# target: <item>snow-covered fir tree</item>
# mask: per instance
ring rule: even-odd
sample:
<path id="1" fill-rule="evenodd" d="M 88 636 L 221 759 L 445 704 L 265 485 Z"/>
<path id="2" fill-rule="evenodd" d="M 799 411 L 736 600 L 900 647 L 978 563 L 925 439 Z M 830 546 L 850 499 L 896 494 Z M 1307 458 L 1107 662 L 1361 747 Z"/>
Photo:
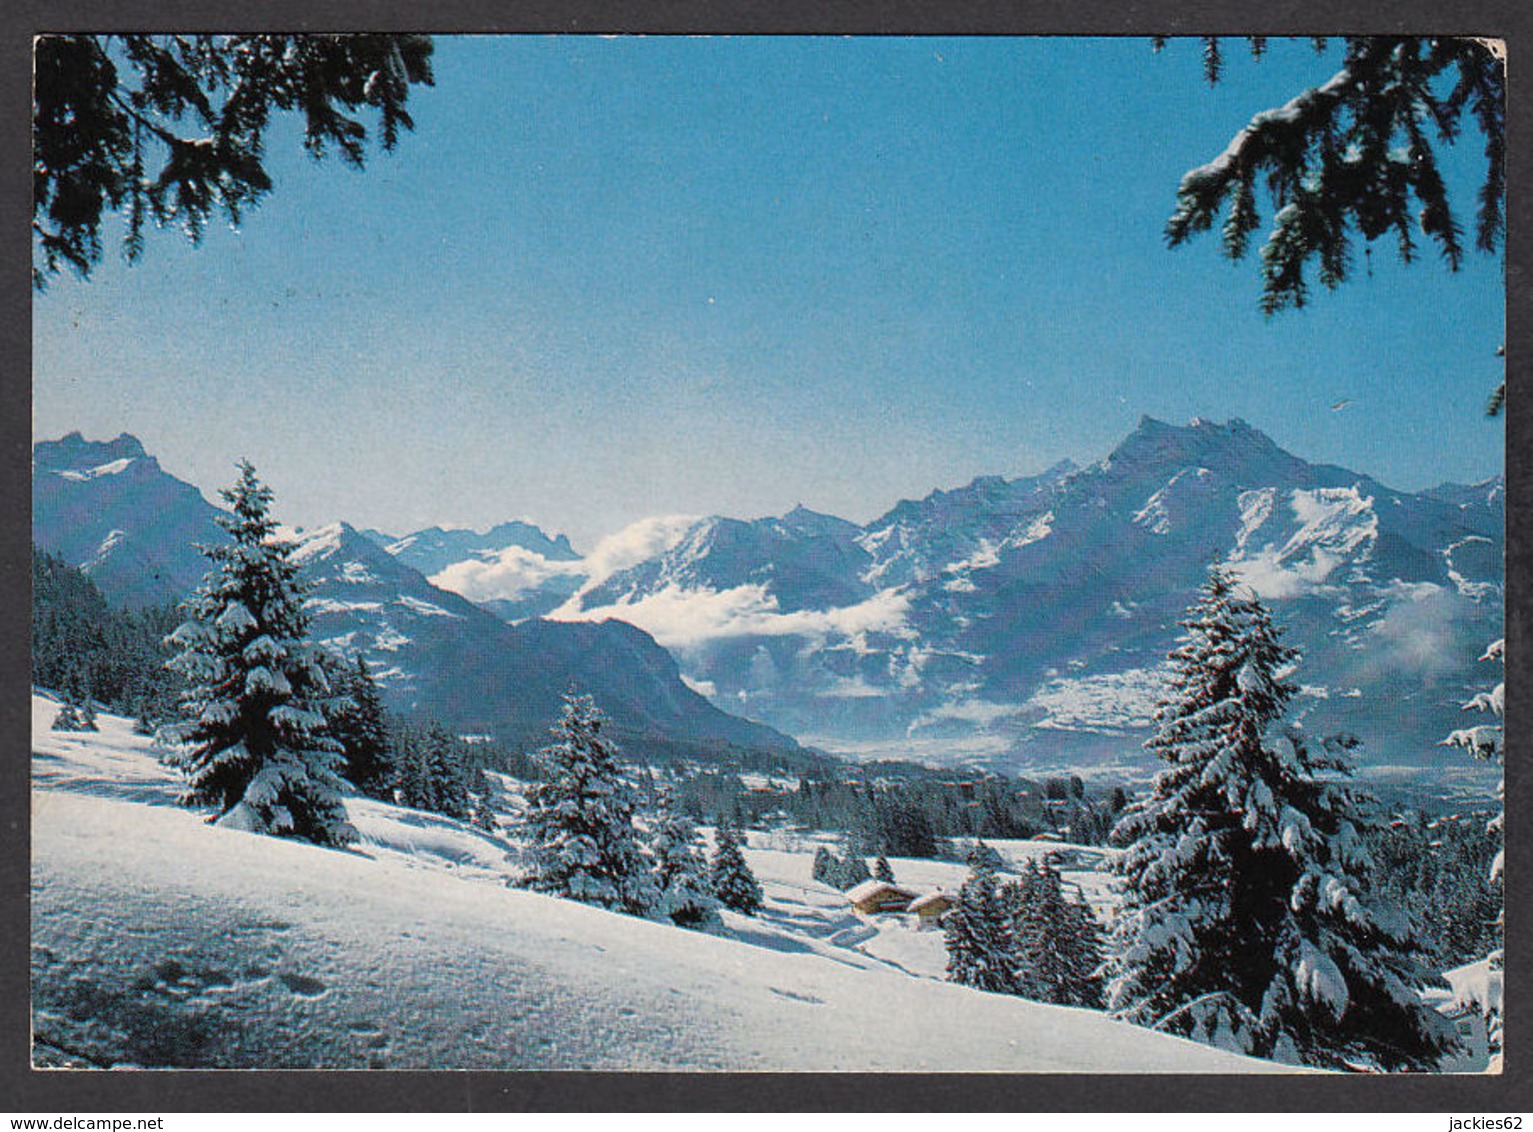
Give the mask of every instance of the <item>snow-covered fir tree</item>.
<path id="1" fill-rule="evenodd" d="M 880 855 L 876 860 L 873 871 L 873 878 L 886 883 L 895 883 L 895 875 L 887 857 Z"/>
<path id="2" fill-rule="evenodd" d="M 1101 1001 L 1100 988 L 1095 974 L 1101 962 L 1099 931 L 1089 909 L 1081 901 L 1067 899 L 1060 873 L 1047 861 L 1030 863 L 1019 884 L 1007 887 L 1004 893 L 1010 912 L 1018 994 L 1038 1001 L 1066 1005 L 1098 1007 Z"/>
<path id="3" fill-rule="evenodd" d="M 1069 816 L 1067 837 L 1070 842 L 1081 845 L 1100 845 L 1107 835 L 1107 823 L 1096 806 L 1088 802 L 1077 805 Z"/>
<path id="4" fill-rule="evenodd" d="M 388 727 L 377 684 L 364 658 L 359 653 L 352 666 L 336 665 L 336 671 L 328 673 L 333 687 L 345 693 L 327 717 L 331 734 L 341 746 L 344 760 L 344 776 L 359 792 L 378 798 L 388 798 L 392 768 L 390 764 Z"/>
<path id="5" fill-rule="evenodd" d="M 76 701 L 70 696 L 64 699 L 51 724 L 51 730 L 66 732 L 98 731 L 93 715 L 87 720 L 86 713 Z"/>
<path id="6" fill-rule="evenodd" d="M 154 736 L 158 729 L 154 708 L 147 698 L 140 698 L 135 705 L 134 712 L 133 733 L 142 736 Z"/>
<path id="7" fill-rule="evenodd" d="M 811 872 L 812 879 L 824 883 L 841 891 L 846 891 L 872 876 L 864 858 L 848 849 L 845 856 L 840 856 L 825 846 L 820 846 L 816 851 Z"/>
<path id="8" fill-rule="evenodd" d="M 70 732 L 93 732 L 99 730 L 89 681 L 77 665 L 71 669 L 66 679 L 60 707 L 51 724 L 51 730 Z"/>
<path id="9" fill-rule="evenodd" d="M 433 724 L 427 728 L 423 746 L 429 792 L 429 809 L 455 819 L 467 819 L 470 813 L 471 803 L 461 751 L 451 735 L 438 724 Z"/>
<path id="10" fill-rule="evenodd" d="M 80 730 L 93 732 L 99 730 L 97 720 L 94 701 L 88 685 L 78 700 L 79 708 Z"/>
<path id="11" fill-rule="evenodd" d="M 492 801 L 494 788 L 482 769 L 477 772 L 475 785 L 471 794 L 470 815 L 469 820 L 477 828 L 489 833 L 499 833 L 499 822 Z"/>
<path id="12" fill-rule="evenodd" d="M 426 750 L 423 733 L 411 726 L 400 726 L 393 733 L 390 743 L 393 767 L 391 782 L 391 799 L 400 805 L 415 809 L 431 810 L 434 794 L 430 773 L 430 761 Z"/>
<path id="13" fill-rule="evenodd" d="M 242 462 L 236 486 L 221 492 L 230 510 L 218 517 L 231 542 L 202 548 L 214 565 L 186 606 L 187 620 L 167 639 L 182 651 L 170 663 L 190 684 L 181 699 L 183 721 L 166 730 L 170 738 L 186 746 L 174 757 L 188 778 L 184 802 L 214 808 L 221 822 L 260 832 L 301 838 L 323 845 L 342 845 L 356 838 L 341 799 L 339 745 L 325 733 L 324 709 L 331 692 L 315 648 L 310 644 L 293 544 L 278 538 L 270 510 L 272 495 L 248 462 Z"/>
<path id="14" fill-rule="evenodd" d="M 972 856 L 970 874 L 960 889 L 957 903 L 943 918 L 947 956 L 946 974 L 949 981 L 997 993 L 1016 994 L 1019 984 L 1010 910 L 987 858 L 976 854 Z"/>
<path id="15" fill-rule="evenodd" d="M 1501 764 L 1504 758 L 1504 734 L 1501 722 L 1504 710 L 1504 681 L 1498 681 L 1493 688 L 1476 694 L 1462 707 L 1467 711 L 1476 711 L 1492 715 L 1493 721 L 1453 731 L 1441 744 L 1457 747 L 1468 751 L 1474 758 Z M 1481 657 L 1481 661 L 1504 662 L 1504 640 L 1497 640 L 1490 645 Z M 1493 878 L 1501 878 L 1503 866 L 1503 853 L 1497 853 L 1490 872 Z M 1491 831 L 1500 834 L 1504 831 L 1504 814 L 1498 814 L 1490 824 Z M 1504 779 L 1497 786 L 1498 799 L 1504 795 Z"/>
<path id="16" fill-rule="evenodd" d="M 965 858 L 968 865 L 973 869 L 982 867 L 994 873 L 1004 868 L 1006 863 L 999 852 L 980 838 L 968 851 Z"/>
<path id="17" fill-rule="evenodd" d="M 387 757 L 390 768 L 385 788 L 399 804 L 459 819 L 470 818 L 472 804 L 461 746 L 438 724 L 433 722 L 424 727 L 402 726 L 396 729 L 391 739 Z"/>
<path id="18" fill-rule="evenodd" d="M 1503 679 L 1489 690 L 1478 693 L 1463 705 L 1464 710 L 1485 713 L 1493 717 L 1493 721 L 1453 731 L 1442 744 L 1466 749 L 1475 759 L 1504 763 L 1504 731 L 1502 722 L 1505 692 Z M 1493 1064 L 1499 1068 L 1504 1036 L 1504 1021 L 1499 1005 L 1485 1005 L 1485 1013 Z M 1492 642 L 1480 659 L 1504 664 L 1504 639 Z M 1499 884 L 1503 881 L 1504 849 L 1497 851 L 1490 867 L 1491 881 Z M 1499 946 L 1484 958 L 1492 970 L 1502 970 L 1504 966 L 1504 951 Z M 1488 823 L 1488 830 L 1499 837 L 1504 836 L 1504 809 Z M 1497 782 L 1497 799 L 1504 799 L 1504 778 Z M 1496 921 L 1499 928 L 1504 922 L 1504 909 Z"/>
<path id="19" fill-rule="evenodd" d="M 835 887 L 834 879 L 838 874 L 839 860 L 826 845 L 821 845 L 816 848 L 812 861 L 811 876 L 813 880 Z"/>
<path id="20" fill-rule="evenodd" d="M 561 719 L 553 729 L 557 741 L 539 752 L 546 777 L 529 790 L 525 821 L 529 839 L 526 887 L 641 916 L 653 913 L 658 897 L 634 821 L 635 805 L 632 789 L 622 773 L 616 746 L 601 735 L 603 716 L 590 695 L 565 695 Z"/>
<path id="21" fill-rule="evenodd" d="M 859 854 L 849 851 L 844 859 L 839 881 L 839 887 L 843 890 L 848 890 L 871 878 L 872 874 L 868 867 L 865 859 Z"/>
<path id="22" fill-rule="evenodd" d="M 1009 917 L 1009 928 L 1016 970 L 1016 993 L 1037 1001 L 1056 1002 L 1056 988 L 1064 982 L 1063 958 L 1052 945 L 1055 941 L 1063 898 L 1057 875 L 1042 870 L 1037 862 L 1029 862 L 1022 870 L 1020 881 L 1001 888 L 1001 899 Z"/>
<path id="23" fill-rule="evenodd" d="M 699 927 L 717 920 L 718 899 L 714 895 L 707 859 L 697 829 L 685 814 L 674 808 L 668 790 L 658 792 L 658 808 L 653 821 L 650 843 L 654 864 L 654 880 L 659 896 L 656 910 L 682 927 Z"/>
<path id="24" fill-rule="evenodd" d="M 720 825 L 717 831 L 715 849 L 710 865 L 710 874 L 713 893 L 721 905 L 747 915 L 754 915 L 762 904 L 763 896 L 761 886 L 745 860 L 741 850 L 739 837 L 729 825 Z"/>
<path id="25" fill-rule="evenodd" d="M 1185 633 L 1171 656 L 1173 674 L 1147 746 L 1166 762 L 1149 795 L 1124 811 L 1113 838 L 1127 846 L 1118 864 L 1125 890 L 1110 942 L 1108 1007 L 1121 1019 L 1261 1057 L 1332 1068 L 1431 1069 L 1452 1040 L 1443 1019 L 1421 1001 L 1420 990 L 1434 980 L 1405 916 L 1379 899 L 1370 884 L 1364 800 L 1341 780 L 1347 765 L 1336 753 L 1317 753 L 1291 728 L 1284 746 L 1268 745 L 1266 734 L 1282 717 L 1297 688 L 1286 679 L 1298 655 L 1281 642 L 1266 610 L 1225 571 L 1215 567 L 1183 626 Z"/>
<path id="26" fill-rule="evenodd" d="M 1102 1005 L 1102 993 L 1103 933 L 1097 919 L 1081 893 L 1077 892 L 1064 904 L 1066 949 L 1068 964 L 1065 986 L 1065 997 L 1069 1004 L 1099 1009 Z"/>

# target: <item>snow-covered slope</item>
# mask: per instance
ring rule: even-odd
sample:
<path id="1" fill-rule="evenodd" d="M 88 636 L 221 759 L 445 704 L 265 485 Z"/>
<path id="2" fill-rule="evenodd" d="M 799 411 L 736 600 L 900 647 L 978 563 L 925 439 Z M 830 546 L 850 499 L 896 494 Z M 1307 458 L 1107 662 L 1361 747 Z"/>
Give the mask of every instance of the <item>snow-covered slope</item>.
<path id="1" fill-rule="evenodd" d="M 1106 1072 L 1264 1072 L 1285 1070 L 1109 1020 L 1093 1012 L 1046 1006 L 907 975 L 891 963 L 773 925 L 732 917 L 720 935 L 694 933 L 504 886 L 496 875 L 504 843 L 461 826 L 373 803 L 354 812 L 365 838 L 356 851 L 338 852 L 214 827 L 172 804 L 176 783 L 126 721 L 103 715 L 100 735 L 64 735 L 46 730 L 56 704 L 41 695 L 33 700 L 34 735 L 32 964 L 34 1059 L 40 1065 L 229 1067 Z"/>

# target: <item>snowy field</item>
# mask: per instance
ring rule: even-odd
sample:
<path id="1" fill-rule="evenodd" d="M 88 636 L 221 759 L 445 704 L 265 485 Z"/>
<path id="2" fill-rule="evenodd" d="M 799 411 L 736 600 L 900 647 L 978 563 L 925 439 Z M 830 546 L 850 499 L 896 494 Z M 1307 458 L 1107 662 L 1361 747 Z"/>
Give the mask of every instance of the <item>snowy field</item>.
<path id="1" fill-rule="evenodd" d="M 458 822 L 359 798 L 347 801 L 362 842 L 337 852 L 215 827 L 174 804 L 179 782 L 126 720 L 102 714 L 97 735 L 51 732 L 56 702 L 34 694 L 32 941 L 34 1060 L 40 1066 L 1096 1072 L 1293 1072 L 1106 1019 L 1096 1012 L 1043 1005 L 944 983 L 941 933 L 916 931 L 908 916 L 857 917 L 841 894 L 809 879 L 814 842 L 756 833 L 746 856 L 763 883 L 768 905 L 755 919 L 729 914 L 714 933 L 692 932 L 506 886 L 516 871 L 513 844 Z M 950 862 L 893 860 L 901 884 L 956 891 L 966 869 Z M 1096 903 L 1104 898 L 1102 873 L 1086 868 L 1065 872 Z M 1034 842 L 999 842 L 996 847 L 1011 861 L 1061 847 Z"/>

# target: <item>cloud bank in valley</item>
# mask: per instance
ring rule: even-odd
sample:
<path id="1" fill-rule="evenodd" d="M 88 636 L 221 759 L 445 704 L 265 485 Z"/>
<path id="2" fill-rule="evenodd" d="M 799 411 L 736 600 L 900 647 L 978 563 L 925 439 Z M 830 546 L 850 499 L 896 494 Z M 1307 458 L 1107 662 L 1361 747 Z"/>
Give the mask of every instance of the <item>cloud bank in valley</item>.
<path id="1" fill-rule="evenodd" d="M 513 601 L 539 589 L 553 578 L 583 576 L 586 566 L 581 560 L 565 561 L 550 560 L 537 552 L 513 545 L 487 560 L 470 559 L 454 563 L 428 579 L 432 584 L 476 602 L 503 600 Z"/>
<path id="2" fill-rule="evenodd" d="M 574 608 L 573 602 L 556 611 L 557 620 L 624 620 L 647 631 L 664 647 L 685 650 L 711 641 L 750 636 L 801 636 L 819 641 L 834 638 L 855 638 L 870 632 L 905 634 L 909 599 L 900 589 L 883 590 L 860 603 L 834 609 L 781 612 L 777 598 L 762 585 L 750 584 L 724 590 L 686 589 L 672 585 L 638 599 L 584 610 Z"/>

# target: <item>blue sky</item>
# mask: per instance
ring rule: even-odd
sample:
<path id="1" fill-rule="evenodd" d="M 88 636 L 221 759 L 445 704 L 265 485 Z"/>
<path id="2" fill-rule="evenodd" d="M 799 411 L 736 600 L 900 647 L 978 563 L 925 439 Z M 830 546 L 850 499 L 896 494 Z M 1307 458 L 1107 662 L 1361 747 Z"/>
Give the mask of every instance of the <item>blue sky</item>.
<path id="1" fill-rule="evenodd" d="M 399 533 L 437 522 L 480 526 L 524 516 L 585 546 L 635 518 L 666 513 L 778 514 L 799 502 L 860 521 L 937 487 L 1101 457 L 1146 414 L 1173 421 L 1241 416 L 1305 459 L 1343 464 L 1405 489 L 1484 478 L 1503 466 L 1502 426 L 1483 417 L 1503 336 L 1502 260 L 1476 255 L 1454 276 L 1432 259 L 1402 270 L 1386 246 L 1337 293 L 1317 292 L 1306 311 L 1262 318 L 1255 259 L 1229 265 L 1211 235 L 1172 253 L 1161 239 L 1180 173 L 1213 157 L 1250 116 L 1329 76 L 1335 66 L 1303 44 L 1278 43 L 1260 64 L 1232 50 L 1224 83 L 1208 88 L 1194 42 L 1174 42 L 1157 56 L 1142 39 L 438 38 L 435 88 L 411 96 L 418 129 L 362 173 L 302 158 L 290 127 L 268 143 L 276 190 L 237 233 L 218 227 L 194 250 L 173 233 L 151 234 L 143 262 L 126 268 L 113 252 L 88 284 L 60 276 L 34 304 L 34 436 L 137 434 L 168 470 L 213 493 L 248 456 L 277 492 L 279 517 L 305 526 L 338 518 Z M 1469 224 L 1476 165 L 1470 133 L 1459 200 Z"/>

